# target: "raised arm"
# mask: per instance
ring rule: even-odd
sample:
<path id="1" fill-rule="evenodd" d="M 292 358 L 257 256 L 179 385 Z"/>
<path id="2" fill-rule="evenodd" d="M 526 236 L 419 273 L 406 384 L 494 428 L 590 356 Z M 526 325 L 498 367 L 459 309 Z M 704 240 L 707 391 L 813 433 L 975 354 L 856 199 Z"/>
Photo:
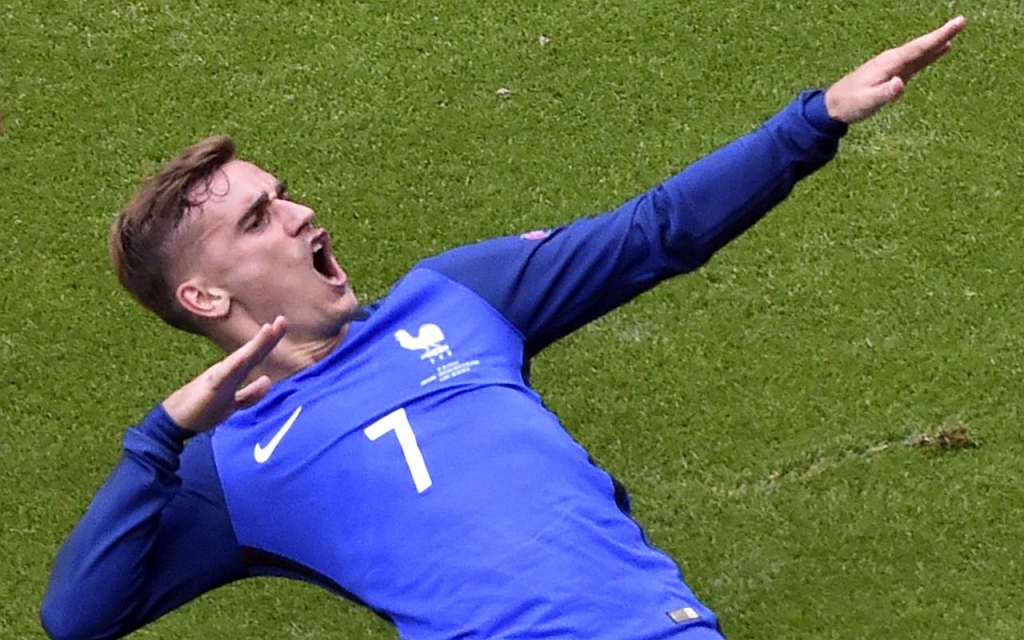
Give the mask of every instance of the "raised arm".
<path id="1" fill-rule="evenodd" d="M 671 276 L 696 269 L 786 198 L 796 183 L 831 160 L 848 125 L 862 120 L 898 98 L 910 77 L 943 55 L 966 22 L 959 16 L 936 30 L 874 57 L 823 91 L 807 91 L 753 132 L 704 157 L 650 191 L 601 216 L 582 219 L 549 232 L 492 240 L 454 250 L 422 263 L 470 287 L 487 300 L 523 332 L 530 354 Z"/>
<path id="2" fill-rule="evenodd" d="M 284 334 L 285 322 L 281 319 L 263 327 L 251 341 L 170 396 L 124 436 L 124 455 L 56 556 L 41 612 L 42 625 L 51 637 L 84 639 L 120 637 L 207 591 L 247 574 L 228 515 L 206 435 L 185 447 L 186 440 L 226 419 L 234 410 L 258 400 L 269 388 L 269 381 L 262 378 L 238 388 L 253 367 L 270 352 Z"/>

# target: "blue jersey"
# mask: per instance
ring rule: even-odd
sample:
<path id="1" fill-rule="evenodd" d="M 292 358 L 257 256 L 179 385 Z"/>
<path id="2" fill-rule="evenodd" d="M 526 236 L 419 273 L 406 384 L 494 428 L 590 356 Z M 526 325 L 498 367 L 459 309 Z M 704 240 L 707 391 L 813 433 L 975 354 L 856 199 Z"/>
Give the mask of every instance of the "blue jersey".
<path id="1" fill-rule="evenodd" d="M 673 561 L 647 544 L 638 525 L 630 518 L 611 478 L 594 464 L 524 380 L 524 336 L 479 295 L 436 271 L 420 266 L 403 279 L 366 321 L 354 323 L 342 346 L 324 360 L 281 383 L 257 407 L 233 417 L 214 432 L 212 449 L 239 545 L 303 566 L 395 622 L 403 637 L 412 639 L 554 637 L 567 628 L 580 638 L 666 638 L 679 631 L 669 612 L 689 611 L 683 623 L 714 625 L 714 619 L 685 586 Z"/>
<path id="2" fill-rule="evenodd" d="M 451 251 L 420 263 L 352 324 L 342 344 L 323 360 L 276 384 L 258 404 L 193 440 L 158 407 L 126 435 L 124 456 L 58 554 L 43 608 L 44 627 L 55 637 L 97 638 L 122 636 L 211 588 L 252 575 L 278 575 L 308 580 L 365 605 L 395 624 L 403 638 L 717 638 L 717 620 L 686 586 L 674 561 L 648 543 L 639 525 L 630 517 L 627 493 L 578 446 L 528 383 L 528 359 L 548 344 L 675 274 L 694 270 L 786 196 L 796 182 L 830 160 L 846 127 L 828 118 L 820 92 L 806 92 L 757 131 L 728 145 L 614 211 L 548 232 L 491 240 Z"/>

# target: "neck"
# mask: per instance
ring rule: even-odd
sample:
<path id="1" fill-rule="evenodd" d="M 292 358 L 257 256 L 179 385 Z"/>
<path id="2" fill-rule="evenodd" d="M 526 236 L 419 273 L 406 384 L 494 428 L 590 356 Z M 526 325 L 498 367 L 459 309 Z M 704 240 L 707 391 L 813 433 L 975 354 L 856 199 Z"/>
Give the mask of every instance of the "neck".
<path id="1" fill-rule="evenodd" d="M 315 364 L 333 352 L 342 341 L 347 333 L 349 325 L 345 324 L 337 335 L 326 338 L 304 341 L 292 341 L 286 336 L 282 341 L 266 359 L 253 370 L 251 378 L 255 379 L 263 375 L 268 376 L 272 382 L 276 383 L 301 371 Z"/>
<path id="2" fill-rule="evenodd" d="M 245 381 L 246 384 L 265 375 L 274 383 L 289 377 L 315 364 L 333 352 L 344 339 L 349 329 L 349 324 L 345 323 L 336 334 L 330 336 L 304 339 L 286 335 L 268 356 L 253 369 Z M 243 345 L 245 341 L 213 339 L 225 353 L 231 353 Z"/>

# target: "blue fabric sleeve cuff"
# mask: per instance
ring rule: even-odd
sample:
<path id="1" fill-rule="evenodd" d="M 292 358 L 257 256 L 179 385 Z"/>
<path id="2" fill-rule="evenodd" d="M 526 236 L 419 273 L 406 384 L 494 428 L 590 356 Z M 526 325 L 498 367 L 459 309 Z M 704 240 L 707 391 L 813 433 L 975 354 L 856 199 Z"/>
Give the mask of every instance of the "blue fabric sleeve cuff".
<path id="1" fill-rule="evenodd" d="M 176 441 L 183 442 L 197 435 L 197 432 L 185 429 L 177 424 L 166 411 L 162 403 L 154 407 L 144 419 L 143 424 L 153 419 L 157 424 L 159 429 Z"/>
<path id="2" fill-rule="evenodd" d="M 808 122 L 822 132 L 838 137 L 845 135 L 848 130 L 848 125 L 838 120 L 833 119 L 828 113 L 825 101 L 825 91 L 820 89 L 812 89 L 804 92 L 801 96 L 803 104 L 803 113 Z"/>
<path id="3" fill-rule="evenodd" d="M 124 439 L 124 448 L 126 453 L 146 460 L 151 464 L 167 470 L 176 470 L 178 466 L 178 457 L 183 450 L 185 441 L 197 434 L 179 427 L 167 413 L 161 403 L 150 411 L 136 427 L 127 430 Z"/>

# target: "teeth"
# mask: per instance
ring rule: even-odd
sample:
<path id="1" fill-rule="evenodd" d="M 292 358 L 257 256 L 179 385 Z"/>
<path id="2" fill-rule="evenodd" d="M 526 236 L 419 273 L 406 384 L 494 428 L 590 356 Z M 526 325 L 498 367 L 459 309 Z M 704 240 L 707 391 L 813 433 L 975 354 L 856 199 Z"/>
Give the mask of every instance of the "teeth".
<path id="1" fill-rule="evenodd" d="M 323 248 L 323 243 L 321 242 L 317 242 L 313 244 L 312 249 L 313 253 L 315 253 L 319 251 Z"/>

